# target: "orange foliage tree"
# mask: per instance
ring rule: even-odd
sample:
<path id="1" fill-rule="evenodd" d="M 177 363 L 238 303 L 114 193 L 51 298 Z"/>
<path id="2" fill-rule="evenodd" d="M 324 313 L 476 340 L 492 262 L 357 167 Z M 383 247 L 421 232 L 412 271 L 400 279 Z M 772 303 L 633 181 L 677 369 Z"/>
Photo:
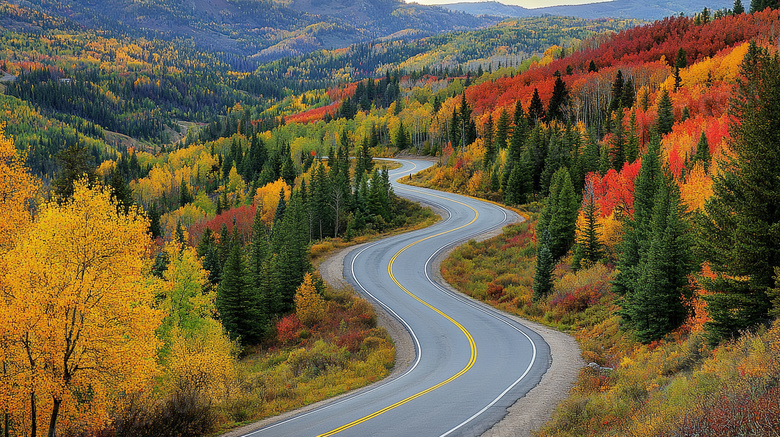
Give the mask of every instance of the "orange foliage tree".
<path id="1" fill-rule="evenodd" d="M 147 219 L 134 209 L 127 215 L 119 214 L 109 192 L 101 188 L 91 189 L 79 181 L 72 200 L 62 205 L 52 202 L 44 205 L 38 217 L 25 232 L 19 235 L 15 246 L 0 256 L 0 346 L 3 370 L 0 386 L 0 408 L 7 412 L 20 433 L 37 434 L 37 428 L 48 421 L 49 436 L 54 436 L 58 426 L 71 429 L 94 429 L 104 424 L 111 404 L 121 394 L 141 389 L 157 371 L 156 356 L 159 345 L 155 332 L 161 321 L 161 313 L 153 308 L 154 290 L 145 284 L 144 271 L 150 242 Z"/>

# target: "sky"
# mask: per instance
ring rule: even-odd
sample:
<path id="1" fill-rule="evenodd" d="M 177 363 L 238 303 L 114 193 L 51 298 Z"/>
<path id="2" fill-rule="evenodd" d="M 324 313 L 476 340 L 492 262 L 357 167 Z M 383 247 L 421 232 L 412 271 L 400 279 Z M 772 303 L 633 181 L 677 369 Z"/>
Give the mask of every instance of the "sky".
<path id="1" fill-rule="evenodd" d="M 493 0 L 504 4 L 520 6 L 527 8 L 535 8 L 551 6 L 594 3 L 602 1 L 610 1 L 608 0 Z M 491 0 L 404 0 L 408 3 L 413 2 L 426 5 L 445 4 L 461 2 L 490 1 Z"/>

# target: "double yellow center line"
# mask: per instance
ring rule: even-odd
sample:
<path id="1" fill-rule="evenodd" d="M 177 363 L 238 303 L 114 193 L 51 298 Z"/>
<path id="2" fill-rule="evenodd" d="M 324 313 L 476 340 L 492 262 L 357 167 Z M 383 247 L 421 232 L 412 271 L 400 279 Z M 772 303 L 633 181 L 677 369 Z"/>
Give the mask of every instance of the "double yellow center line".
<path id="1" fill-rule="evenodd" d="M 454 202 L 469 208 L 475 213 L 475 217 L 468 223 L 459 227 L 426 237 L 409 244 L 398 251 L 391 259 L 388 265 L 388 272 L 393 282 L 402 290 L 407 294 L 443 317 L 455 325 L 466 337 L 469 343 L 470 351 L 470 358 L 466 366 L 458 372 L 449 378 L 435 385 L 388 406 L 340 427 L 318 436 L 319 437 L 331 436 L 358 425 L 407 403 L 439 388 L 457 379 L 473 367 L 477 356 L 477 351 L 475 342 L 469 331 L 458 322 L 451 317 L 411 292 L 398 281 L 393 272 L 394 263 L 399 256 L 408 249 L 426 240 L 459 230 L 471 225 L 478 219 L 479 215 L 476 209 L 464 203 L 437 195 L 429 194 L 431 196 Z M 407 191 L 420 192 L 416 190 L 409 190 Z"/>

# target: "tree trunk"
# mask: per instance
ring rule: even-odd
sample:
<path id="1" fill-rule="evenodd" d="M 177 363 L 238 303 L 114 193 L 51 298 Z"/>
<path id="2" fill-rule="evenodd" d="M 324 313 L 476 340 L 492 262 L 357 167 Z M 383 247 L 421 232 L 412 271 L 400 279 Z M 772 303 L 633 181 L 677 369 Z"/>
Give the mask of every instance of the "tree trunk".
<path id="1" fill-rule="evenodd" d="M 48 437 L 56 437 L 56 424 L 60 407 L 62 400 L 60 399 L 54 398 L 52 412 L 49 427 L 48 433 Z"/>
<path id="2" fill-rule="evenodd" d="M 37 418 L 36 401 L 36 397 L 33 391 L 30 395 L 31 417 L 31 437 L 37 437 Z"/>

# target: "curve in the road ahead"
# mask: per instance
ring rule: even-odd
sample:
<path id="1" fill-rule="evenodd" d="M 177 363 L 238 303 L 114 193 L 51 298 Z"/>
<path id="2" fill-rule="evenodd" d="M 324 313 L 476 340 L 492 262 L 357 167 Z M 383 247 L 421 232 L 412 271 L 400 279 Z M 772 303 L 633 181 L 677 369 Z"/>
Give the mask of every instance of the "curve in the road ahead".
<path id="1" fill-rule="evenodd" d="M 503 417 L 507 408 L 537 384 L 549 365 L 549 348 L 538 334 L 490 307 L 448 290 L 431 278 L 434 261 L 443 251 L 478 235 L 500 227 L 508 221 L 506 210 L 495 205 L 453 194 L 393 184 L 398 195 L 435 206 L 443 212 L 447 219 L 429 228 L 379 241 L 351 252 L 345 267 L 345 275 L 361 292 L 394 317 L 410 332 L 418 355 L 410 368 L 401 375 L 322 407 L 269 426 L 247 435 L 329 436 L 334 435 L 479 435 Z M 429 166 L 430 162 L 401 160 L 402 167 L 390 174 L 404 175 Z"/>

